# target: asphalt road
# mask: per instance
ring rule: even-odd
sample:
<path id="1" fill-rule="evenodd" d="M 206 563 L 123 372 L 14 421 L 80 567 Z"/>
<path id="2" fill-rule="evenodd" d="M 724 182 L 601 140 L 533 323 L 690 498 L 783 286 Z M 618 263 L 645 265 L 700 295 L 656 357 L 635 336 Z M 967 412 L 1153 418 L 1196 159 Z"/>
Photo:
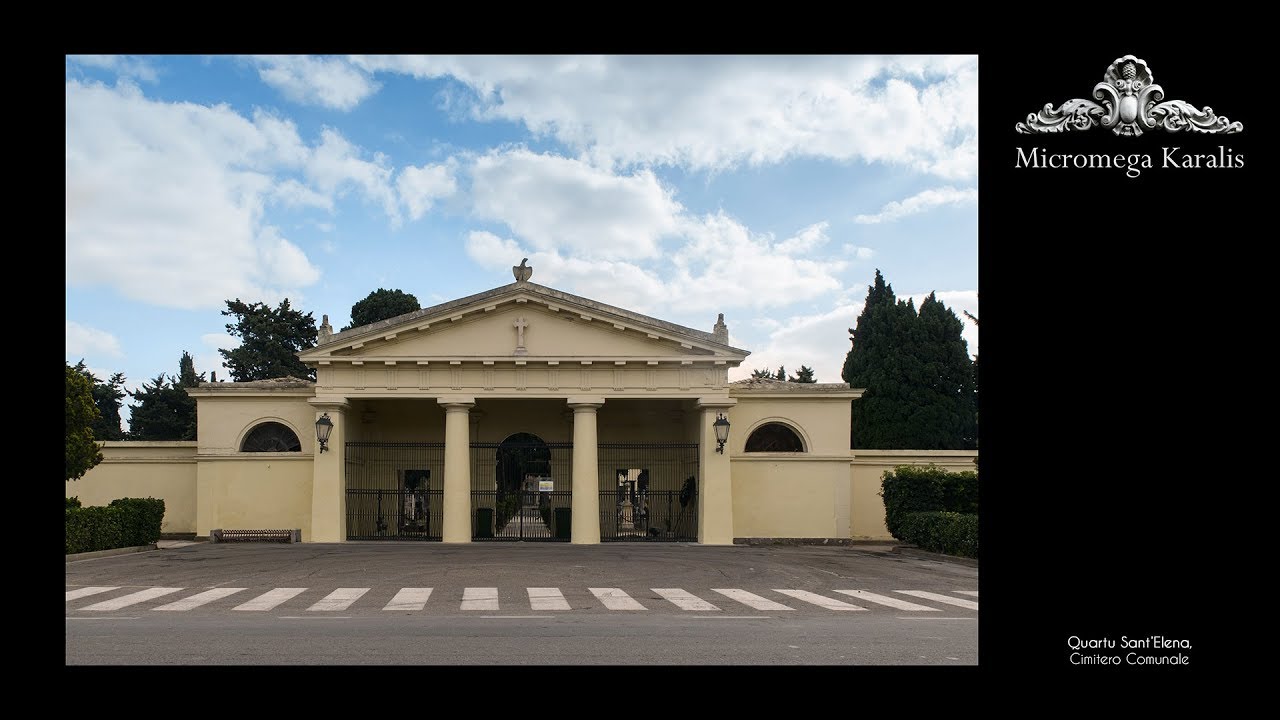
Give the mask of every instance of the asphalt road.
<path id="1" fill-rule="evenodd" d="M 348 543 L 331 545 L 206 544 L 67 563 L 66 661 L 67 665 L 976 665 L 978 656 L 977 568 L 898 555 L 884 548 L 603 544 L 476 543 L 470 544 Z"/>

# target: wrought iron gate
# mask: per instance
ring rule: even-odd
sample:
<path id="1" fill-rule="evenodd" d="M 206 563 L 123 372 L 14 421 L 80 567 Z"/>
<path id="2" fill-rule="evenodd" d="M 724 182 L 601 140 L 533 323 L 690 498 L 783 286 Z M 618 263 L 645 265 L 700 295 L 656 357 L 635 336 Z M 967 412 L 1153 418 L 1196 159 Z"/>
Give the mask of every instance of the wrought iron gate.
<path id="1" fill-rule="evenodd" d="M 348 540 L 441 540 L 442 527 L 444 443 L 392 443 L 348 442 L 346 446 L 346 504 L 347 536 Z"/>
<path id="2" fill-rule="evenodd" d="M 602 443 L 597 447 L 600 485 L 601 541 L 697 541 L 697 509 L 698 443 Z"/>
<path id="3" fill-rule="evenodd" d="M 473 540 L 539 541 L 566 541 L 570 539 L 572 483 L 572 443 L 546 443 L 536 436 L 520 433 L 501 443 L 471 443 L 471 463 Z"/>

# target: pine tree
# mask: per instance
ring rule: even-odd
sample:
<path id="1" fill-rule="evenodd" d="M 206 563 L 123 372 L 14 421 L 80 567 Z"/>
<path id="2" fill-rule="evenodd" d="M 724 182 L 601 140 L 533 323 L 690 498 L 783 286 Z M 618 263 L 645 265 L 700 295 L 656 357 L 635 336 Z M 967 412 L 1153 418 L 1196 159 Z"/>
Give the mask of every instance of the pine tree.
<path id="1" fill-rule="evenodd" d="M 379 288 L 351 306 L 352 323 L 344 327 L 340 331 L 363 326 L 421 309 L 419 302 L 415 296 L 397 289 L 389 290 Z"/>
<path id="2" fill-rule="evenodd" d="M 806 383 L 815 383 L 814 370 L 808 366 L 802 365 L 795 376 L 788 378 L 789 382 Z"/>
<path id="3" fill-rule="evenodd" d="M 784 366 L 779 366 L 778 370 L 774 378 L 781 381 L 787 381 L 787 375 Z"/>
<path id="4" fill-rule="evenodd" d="M 317 331 L 312 314 L 293 310 L 286 297 L 276 309 L 260 302 L 250 304 L 239 301 L 226 301 L 227 309 L 221 315 L 236 317 L 236 322 L 227 324 L 226 329 L 233 336 L 242 338 L 241 346 L 230 350 L 218 349 L 236 382 L 270 379 L 289 376 L 310 380 L 315 380 L 315 373 L 298 359 L 297 353 L 316 344 Z"/>
<path id="5" fill-rule="evenodd" d="M 765 368 L 766 369 L 757 369 L 752 371 L 751 378 L 756 379 L 773 379 L 773 374 L 769 369 Z"/>
<path id="6" fill-rule="evenodd" d="M 130 440 L 195 440 L 197 431 L 196 400 L 186 392 L 186 388 L 195 387 L 204 379 L 204 374 L 196 375 L 191 355 L 184 351 L 180 363 L 180 371 L 177 377 L 170 376 L 167 381 L 163 373 L 137 391 L 129 394 L 139 403 L 131 407 Z"/>

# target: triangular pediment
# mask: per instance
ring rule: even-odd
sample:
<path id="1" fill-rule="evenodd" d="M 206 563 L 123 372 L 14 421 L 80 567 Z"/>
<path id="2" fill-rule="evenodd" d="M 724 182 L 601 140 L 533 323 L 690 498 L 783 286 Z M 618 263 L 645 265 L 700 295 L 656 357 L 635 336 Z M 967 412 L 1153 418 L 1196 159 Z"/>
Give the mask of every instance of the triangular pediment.
<path id="1" fill-rule="evenodd" d="M 712 333 L 692 329 L 527 282 L 517 283 L 337 334 L 318 346 L 299 354 L 304 363 L 363 359 L 393 362 L 415 361 L 533 359 L 628 360 L 721 359 L 736 365 L 750 353 L 717 341 Z"/>

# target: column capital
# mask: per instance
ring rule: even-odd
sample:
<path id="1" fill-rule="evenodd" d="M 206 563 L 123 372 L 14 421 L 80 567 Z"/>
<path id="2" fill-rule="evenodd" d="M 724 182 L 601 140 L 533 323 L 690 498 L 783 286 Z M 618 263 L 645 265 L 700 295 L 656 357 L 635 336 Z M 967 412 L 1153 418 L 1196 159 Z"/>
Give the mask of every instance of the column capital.
<path id="1" fill-rule="evenodd" d="M 735 398 L 712 397 L 699 397 L 696 403 L 696 407 L 703 409 L 726 409 L 735 406 L 738 402 Z"/>
<path id="2" fill-rule="evenodd" d="M 336 396 L 322 396 L 318 397 L 309 398 L 307 402 L 311 405 L 316 412 L 346 412 L 351 406 L 346 397 Z"/>
<path id="3" fill-rule="evenodd" d="M 603 405 L 606 401 L 603 396 L 569 396 L 567 399 L 567 405 L 573 409 L 593 410 Z"/>
<path id="4" fill-rule="evenodd" d="M 474 397 L 453 396 L 455 397 L 443 397 L 437 398 L 438 404 L 445 408 L 446 412 L 455 412 L 468 411 L 475 405 L 475 401 Z"/>

